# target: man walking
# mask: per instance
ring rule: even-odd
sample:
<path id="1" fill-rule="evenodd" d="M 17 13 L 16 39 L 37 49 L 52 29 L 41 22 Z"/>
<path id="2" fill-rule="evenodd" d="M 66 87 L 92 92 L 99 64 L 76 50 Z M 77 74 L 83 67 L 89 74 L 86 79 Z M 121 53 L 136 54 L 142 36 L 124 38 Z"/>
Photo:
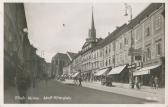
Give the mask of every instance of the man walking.
<path id="1" fill-rule="evenodd" d="M 154 79 L 155 89 L 158 89 L 159 85 L 159 81 L 157 75 Z"/>
<path id="2" fill-rule="evenodd" d="M 151 88 L 154 88 L 154 78 L 155 77 L 151 76 L 150 81 Z"/>
<path id="3" fill-rule="evenodd" d="M 135 77 L 135 82 L 137 89 L 140 89 L 140 81 L 138 77 L 139 76 Z"/>
<path id="4" fill-rule="evenodd" d="M 79 78 L 79 86 L 82 86 L 82 82 L 81 84 L 82 80 L 81 75 Z"/>

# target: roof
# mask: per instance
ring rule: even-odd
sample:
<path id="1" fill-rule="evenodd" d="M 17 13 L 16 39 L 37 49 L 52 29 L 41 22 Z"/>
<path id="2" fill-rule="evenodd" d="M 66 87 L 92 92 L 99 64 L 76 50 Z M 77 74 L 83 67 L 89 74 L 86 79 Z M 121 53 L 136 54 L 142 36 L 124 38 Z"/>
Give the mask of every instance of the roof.
<path id="1" fill-rule="evenodd" d="M 91 44 L 86 41 L 82 47 L 82 49 L 89 45 L 89 44 Z"/>
<path id="2" fill-rule="evenodd" d="M 123 24 L 123 25 L 119 27 L 106 37 L 105 39 L 98 43 L 98 45 L 100 45 L 102 47 L 106 45 L 117 38 L 122 34 L 125 32 L 126 32 L 131 29 L 135 26 L 141 21 L 145 18 L 149 16 L 151 13 L 160 8 L 163 4 L 164 3 L 152 3 L 139 14 L 133 19 L 132 20 L 131 22 L 127 24 Z"/>
<path id="3" fill-rule="evenodd" d="M 119 33 L 124 29 L 126 28 L 127 24 L 123 24 L 122 26 L 118 27 L 116 28 L 118 29 L 116 29 L 111 33 L 103 40 L 98 43 L 98 46 L 102 46 L 102 47 L 106 45 L 118 37 Z"/>
<path id="4" fill-rule="evenodd" d="M 78 53 L 68 52 L 67 52 L 69 56 L 73 59 L 74 59 L 77 54 Z"/>
<path id="5" fill-rule="evenodd" d="M 141 21 L 147 17 L 153 12 L 160 8 L 163 4 L 164 3 L 152 3 L 147 7 L 139 14 L 133 19 L 132 20 L 130 23 L 121 25 L 120 27 L 116 27 L 118 28 L 116 29 L 111 33 L 104 39 L 98 42 L 97 42 L 96 46 L 92 48 L 93 50 L 104 46 L 108 44 L 117 38 L 124 33 L 128 31 L 134 27 Z M 75 56 L 77 57 L 82 53 L 80 52 Z M 86 45 L 85 43 L 84 46 Z"/>
<path id="6" fill-rule="evenodd" d="M 133 19 L 131 23 L 129 23 L 129 25 L 132 24 L 134 27 L 136 25 L 145 18 L 149 16 L 151 13 L 160 8 L 163 4 L 164 3 L 152 3 L 140 13 Z"/>

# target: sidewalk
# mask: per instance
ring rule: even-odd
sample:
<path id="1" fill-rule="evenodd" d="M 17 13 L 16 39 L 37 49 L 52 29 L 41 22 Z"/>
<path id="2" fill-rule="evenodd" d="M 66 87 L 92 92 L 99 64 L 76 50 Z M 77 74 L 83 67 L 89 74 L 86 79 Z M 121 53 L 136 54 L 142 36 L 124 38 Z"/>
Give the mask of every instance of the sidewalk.
<path id="1" fill-rule="evenodd" d="M 160 88 L 156 90 L 157 89 L 152 89 L 151 87 L 143 86 L 142 85 L 141 89 L 130 89 L 129 84 L 117 83 L 113 82 L 113 87 L 108 87 L 103 85 L 102 86 L 100 82 L 82 82 L 83 87 L 86 87 L 99 90 L 104 91 L 120 94 L 134 97 L 139 98 L 145 99 L 148 100 L 157 101 L 157 103 L 165 103 L 165 91 L 164 93 L 165 89 L 164 88 Z M 62 83 L 64 83 L 73 84 L 73 80 L 67 80 Z"/>

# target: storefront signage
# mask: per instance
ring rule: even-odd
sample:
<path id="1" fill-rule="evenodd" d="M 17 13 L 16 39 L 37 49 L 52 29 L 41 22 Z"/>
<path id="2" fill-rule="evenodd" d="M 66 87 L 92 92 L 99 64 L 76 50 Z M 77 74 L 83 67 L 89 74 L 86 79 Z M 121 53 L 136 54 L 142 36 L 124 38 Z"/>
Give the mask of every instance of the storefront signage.
<path id="1" fill-rule="evenodd" d="M 128 65 L 128 68 L 136 68 L 136 63 L 135 63 L 131 65 Z"/>

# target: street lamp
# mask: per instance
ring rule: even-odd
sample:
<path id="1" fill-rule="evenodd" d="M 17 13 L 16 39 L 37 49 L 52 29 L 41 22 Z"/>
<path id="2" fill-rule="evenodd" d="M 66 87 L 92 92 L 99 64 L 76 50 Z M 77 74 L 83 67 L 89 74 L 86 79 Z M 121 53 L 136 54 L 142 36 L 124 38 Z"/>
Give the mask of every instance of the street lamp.
<path id="1" fill-rule="evenodd" d="M 129 9 L 130 17 L 130 23 L 132 20 L 132 9 L 131 5 L 129 5 L 126 3 L 124 3 L 125 7 L 125 12 L 124 16 L 128 16 L 128 12 L 127 12 Z"/>
<path id="2" fill-rule="evenodd" d="M 128 16 L 128 12 L 126 11 L 129 11 L 130 17 L 130 22 L 129 20 L 130 24 L 132 20 L 132 9 L 131 5 L 129 5 L 126 3 L 124 3 L 125 7 L 125 15 L 123 16 Z M 131 24 L 131 45 L 129 51 L 130 51 L 131 59 L 131 67 L 133 65 L 133 40 L 132 29 L 133 29 Z M 135 88 L 134 87 L 133 81 L 134 83 L 133 76 L 133 67 L 130 68 L 130 78 L 129 82 L 131 83 L 130 86 L 131 84 L 131 88 Z"/>

